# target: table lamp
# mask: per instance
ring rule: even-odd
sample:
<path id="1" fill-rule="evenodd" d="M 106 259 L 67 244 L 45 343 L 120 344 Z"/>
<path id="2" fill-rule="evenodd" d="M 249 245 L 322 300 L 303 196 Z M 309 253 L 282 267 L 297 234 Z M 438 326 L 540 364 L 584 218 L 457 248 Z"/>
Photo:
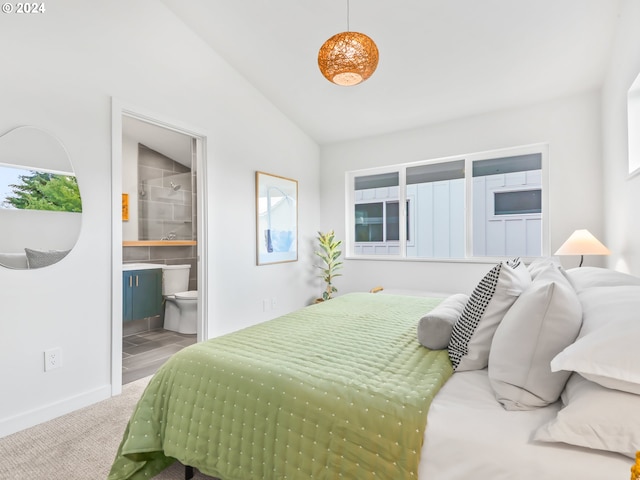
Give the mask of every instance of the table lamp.
<path id="1" fill-rule="evenodd" d="M 561 246 L 555 253 L 555 255 L 580 255 L 581 257 L 579 267 L 582 266 L 584 255 L 608 255 L 612 252 L 604 245 L 586 229 L 580 229 L 573 232 L 571 235 Z"/>

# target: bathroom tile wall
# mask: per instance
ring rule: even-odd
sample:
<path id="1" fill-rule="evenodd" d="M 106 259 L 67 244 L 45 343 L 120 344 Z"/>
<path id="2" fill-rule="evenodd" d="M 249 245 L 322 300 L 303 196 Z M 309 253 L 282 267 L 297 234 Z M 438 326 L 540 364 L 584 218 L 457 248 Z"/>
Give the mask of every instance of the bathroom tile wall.
<path id="1" fill-rule="evenodd" d="M 195 214 L 194 189 L 195 179 L 190 166 L 183 165 L 139 143 L 138 150 L 138 182 L 139 240 L 194 240 L 193 218 Z"/>
<path id="2" fill-rule="evenodd" d="M 123 338 L 133 335 L 152 331 L 162 329 L 163 325 L 163 315 L 158 315 L 153 317 L 149 317 L 132 321 L 124 322 L 123 325 Z"/>

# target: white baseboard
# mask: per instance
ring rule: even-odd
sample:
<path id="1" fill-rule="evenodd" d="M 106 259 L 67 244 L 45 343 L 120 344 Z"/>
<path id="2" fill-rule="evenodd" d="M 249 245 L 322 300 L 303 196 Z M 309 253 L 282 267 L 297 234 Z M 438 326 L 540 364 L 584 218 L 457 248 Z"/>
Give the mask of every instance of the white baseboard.
<path id="1" fill-rule="evenodd" d="M 0 420 L 0 438 L 4 437 L 28 428 L 45 422 L 88 406 L 111 397 L 111 385 L 105 385 L 90 391 L 84 393 L 22 413 L 18 415 Z"/>

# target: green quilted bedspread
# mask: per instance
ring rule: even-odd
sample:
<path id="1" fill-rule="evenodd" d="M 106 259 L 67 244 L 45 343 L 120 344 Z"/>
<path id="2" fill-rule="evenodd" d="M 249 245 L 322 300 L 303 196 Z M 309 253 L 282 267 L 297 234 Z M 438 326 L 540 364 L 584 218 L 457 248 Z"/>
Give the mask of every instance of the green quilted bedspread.
<path id="1" fill-rule="evenodd" d="M 428 408 L 433 397 L 452 373 L 447 351 L 431 351 L 418 344 L 416 331 L 419 318 L 439 303 L 440 299 L 361 293 L 351 293 L 240 331 L 191 346 L 174 355 L 153 377 L 133 413 L 109 475 L 110 480 L 151 478 L 177 460 L 196 467 L 203 473 L 226 480 L 325 479 L 416 479 Z"/>

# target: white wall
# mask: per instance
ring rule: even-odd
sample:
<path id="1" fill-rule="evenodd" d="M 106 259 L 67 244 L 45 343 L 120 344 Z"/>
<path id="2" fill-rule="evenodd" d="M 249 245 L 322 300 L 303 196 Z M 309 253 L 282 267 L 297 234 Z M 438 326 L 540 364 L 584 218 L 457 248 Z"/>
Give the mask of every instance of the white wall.
<path id="1" fill-rule="evenodd" d="M 638 211 L 640 204 L 640 175 L 629 178 L 628 173 L 627 92 L 640 71 L 640 3 L 636 0 L 622 0 L 621 5 L 621 12 L 616 40 L 611 58 L 611 62 L 603 89 L 603 150 L 606 230 L 605 243 L 613 253 L 608 260 L 608 267 L 640 275 L 640 226 Z M 633 133 L 640 136 L 640 132 Z"/>
<path id="2" fill-rule="evenodd" d="M 322 211 L 321 224 L 323 230 L 335 229 L 338 238 L 345 238 L 345 171 L 390 164 L 409 162 L 538 143 L 548 143 L 550 155 L 550 242 L 552 254 L 576 228 L 586 228 L 599 238 L 603 236 L 603 210 L 600 113 L 600 91 L 592 91 L 525 108 L 496 112 L 408 131 L 325 146 L 321 150 L 322 175 L 321 180 Z M 384 261 L 351 260 L 346 259 L 342 277 L 335 281 L 340 293 L 368 289 L 377 285 L 407 289 L 422 289 L 438 292 L 471 291 L 477 282 L 490 268 L 486 263 Z M 576 257 L 562 258 L 563 264 L 568 268 L 576 266 L 580 260 Z M 584 265 L 602 265 L 604 260 L 598 257 L 586 257 Z"/>
<path id="3" fill-rule="evenodd" d="M 0 91 L 0 132 L 21 124 L 37 125 L 54 133 L 66 146 L 75 169 L 83 199 L 82 231 L 76 247 L 61 263 L 34 271 L 0 270 L 0 382 L 0 436 L 110 396 L 111 343 L 122 341 L 111 337 L 111 219 L 121 211 L 111 211 L 111 178 L 111 97 L 208 132 L 206 176 L 208 181 L 209 273 L 208 307 L 209 333 L 214 335 L 252 324 L 305 305 L 321 288 L 313 274 L 313 239 L 319 227 L 319 148 L 304 134 L 160 4 L 151 0 L 95 2 L 68 0 L 50 5 L 41 15 L 3 15 L 0 21 L 0 42 L 11 50 L 3 59 L 3 87 Z M 299 262 L 255 267 L 255 215 L 254 172 L 259 170 L 299 180 Z M 63 368 L 44 373 L 42 352 L 55 346 L 62 349 Z M 263 312 L 262 298 L 277 298 L 277 310 Z"/>

